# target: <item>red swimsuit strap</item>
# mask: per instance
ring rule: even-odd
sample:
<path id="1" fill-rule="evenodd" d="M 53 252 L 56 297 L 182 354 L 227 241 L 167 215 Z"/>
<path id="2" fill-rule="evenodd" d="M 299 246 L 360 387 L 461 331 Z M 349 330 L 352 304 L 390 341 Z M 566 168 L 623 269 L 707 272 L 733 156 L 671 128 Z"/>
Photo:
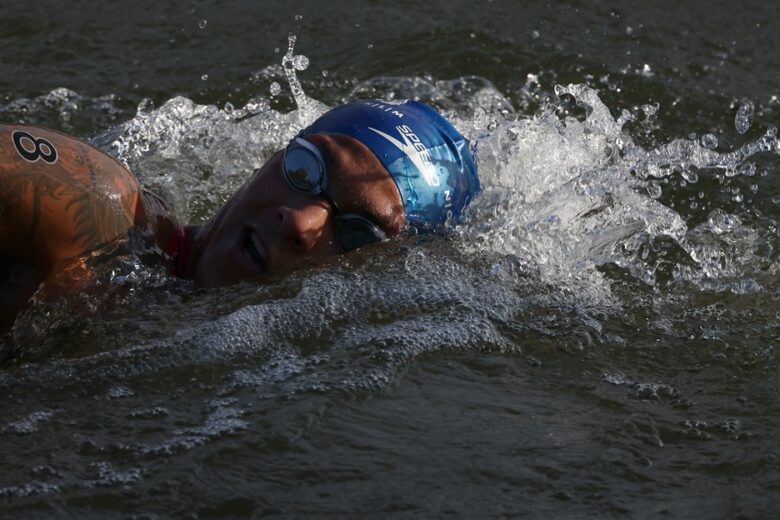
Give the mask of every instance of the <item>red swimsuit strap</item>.
<path id="1" fill-rule="evenodd" d="M 188 264 L 191 245 L 189 238 L 189 231 L 185 226 L 177 229 L 169 242 L 166 253 L 172 260 L 170 268 L 174 276 L 183 278 Z"/>

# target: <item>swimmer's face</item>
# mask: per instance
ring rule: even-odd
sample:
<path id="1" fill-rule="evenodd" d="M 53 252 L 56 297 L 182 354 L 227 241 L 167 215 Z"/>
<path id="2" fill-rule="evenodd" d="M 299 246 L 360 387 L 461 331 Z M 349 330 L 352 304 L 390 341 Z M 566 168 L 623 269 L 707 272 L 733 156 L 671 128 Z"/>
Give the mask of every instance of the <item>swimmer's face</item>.
<path id="1" fill-rule="evenodd" d="M 263 274 L 290 271 L 310 259 L 337 255 L 342 253 L 335 236 L 335 215 L 329 203 L 322 197 L 296 189 L 286 180 L 283 170 L 283 150 L 272 156 L 233 196 L 196 239 L 196 254 L 195 281 L 198 286 L 211 287 L 227 285 Z M 327 190 L 341 213 L 353 213 L 371 220 L 389 237 L 397 235 L 404 226 L 404 209 L 397 186 L 375 155 L 362 143 L 348 136 L 332 134 L 307 135 L 305 139 L 316 145 L 322 153 L 328 172 Z"/>

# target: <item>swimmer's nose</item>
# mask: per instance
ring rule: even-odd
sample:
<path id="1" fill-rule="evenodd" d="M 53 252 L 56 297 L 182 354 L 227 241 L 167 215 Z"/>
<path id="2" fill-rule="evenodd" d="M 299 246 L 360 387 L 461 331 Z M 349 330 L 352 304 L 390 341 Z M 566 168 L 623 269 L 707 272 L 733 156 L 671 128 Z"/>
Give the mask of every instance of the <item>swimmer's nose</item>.
<path id="1" fill-rule="evenodd" d="M 280 224 L 280 232 L 283 237 L 289 239 L 299 251 L 305 253 L 311 251 L 316 244 L 318 239 L 323 235 L 328 218 L 329 212 L 327 208 L 318 204 L 310 204 L 299 207 L 282 206 L 278 208 L 278 217 Z"/>

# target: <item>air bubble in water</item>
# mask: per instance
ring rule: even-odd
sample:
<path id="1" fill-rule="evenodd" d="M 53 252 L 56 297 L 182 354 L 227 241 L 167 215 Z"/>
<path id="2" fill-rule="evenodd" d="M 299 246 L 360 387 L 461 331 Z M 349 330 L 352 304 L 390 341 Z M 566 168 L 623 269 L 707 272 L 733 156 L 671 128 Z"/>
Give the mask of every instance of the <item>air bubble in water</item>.
<path id="1" fill-rule="evenodd" d="M 295 21 L 301 21 L 303 19 L 303 15 L 299 14 L 296 14 L 294 17 Z"/>
<path id="2" fill-rule="evenodd" d="M 205 29 L 208 23 L 206 19 L 203 19 L 199 21 L 198 26 L 201 29 Z"/>
<path id="3" fill-rule="evenodd" d="M 276 96 L 280 94 L 282 90 L 281 85 L 277 82 L 273 82 L 270 86 L 270 92 L 272 96 Z"/>
<path id="4" fill-rule="evenodd" d="M 753 102 L 749 100 L 745 100 L 740 106 L 735 117 L 735 128 L 739 134 L 743 134 L 747 132 L 751 125 L 754 111 L 754 107 Z"/>
<path id="5" fill-rule="evenodd" d="M 706 133 L 701 138 L 701 144 L 706 148 L 712 150 L 718 147 L 718 137 L 711 133 Z"/>
<path id="6" fill-rule="evenodd" d="M 298 71 L 304 71 L 309 65 L 309 60 L 306 56 L 302 55 L 298 55 L 293 58 L 292 63 L 294 68 Z"/>
<path id="7" fill-rule="evenodd" d="M 206 81 L 207 81 L 209 76 L 207 75 L 209 74 L 204 74 L 201 76 L 201 80 Z"/>

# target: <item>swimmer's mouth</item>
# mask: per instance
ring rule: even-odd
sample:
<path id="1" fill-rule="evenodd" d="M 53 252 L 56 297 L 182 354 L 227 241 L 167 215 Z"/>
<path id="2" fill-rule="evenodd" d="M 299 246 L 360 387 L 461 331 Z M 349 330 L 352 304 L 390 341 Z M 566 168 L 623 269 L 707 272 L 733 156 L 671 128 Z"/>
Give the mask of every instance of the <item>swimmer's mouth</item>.
<path id="1" fill-rule="evenodd" d="M 250 257 L 258 267 L 261 272 L 267 272 L 267 267 L 265 251 L 261 242 L 256 233 L 248 229 L 246 233 L 246 237 L 244 243 L 244 247 Z"/>

